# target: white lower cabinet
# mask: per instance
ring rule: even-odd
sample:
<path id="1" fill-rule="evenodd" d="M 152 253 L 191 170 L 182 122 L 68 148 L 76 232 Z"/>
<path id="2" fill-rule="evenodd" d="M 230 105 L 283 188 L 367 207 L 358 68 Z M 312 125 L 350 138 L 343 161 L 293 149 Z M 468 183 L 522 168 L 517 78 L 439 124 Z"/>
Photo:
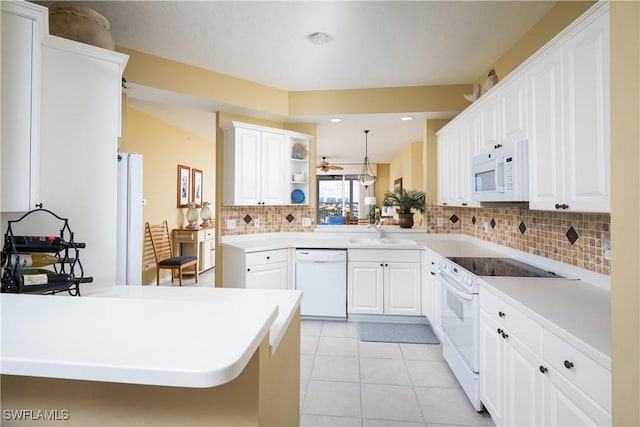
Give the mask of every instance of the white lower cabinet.
<path id="1" fill-rule="evenodd" d="M 606 411 L 577 387 L 564 377 L 556 370 L 552 368 L 547 368 L 546 377 L 544 384 L 544 425 L 555 426 L 600 426 L 611 425 L 611 414 Z"/>
<path id="2" fill-rule="evenodd" d="M 421 315 L 420 250 L 348 250 L 348 312 L 355 314 L 419 315 Z"/>
<path id="3" fill-rule="evenodd" d="M 481 400 L 497 426 L 587 426 L 611 424 L 610 404 L 611 386 L 611 375 L 609 370 L 549 331 L 499 297 L 481 287 L 480 296 L 480 394 Z"/>
<path id="4" fill-rule="evenodd" d="M 246 253 L 246 252 L 223 247 L 223 287 L 262 289 L 292 289 L 290 277 L 291 275 L 288 249 L 283 249 L 260 251 Z"/>
<path id="5" fill-rule="evenodd" d="M 288 262 L 277 262 L 279 263 L 265 264 L 253 266 L 248 266 L 246 276 L 246 288 L 255 289 L 287 289 L 288 275 Z"/>
<path id="6" fill-rule="evenodd" d="M 348 262 L 348 313 L 371 314 L 384 314 L 383 298 L 384 290 L 384 268 L 382 263 L 374 262 Z"/>
<path id="7" fill-rule="evenodd" d="M 515 337 L 502 325 L 496 321 L 485 311 L 481 309 L 480 336 L 480 370 L 481 374 L 480 387 L 481 400 L 491 415 L 496 425 L 518 425 L 525 426 L 542 425 L 542 412 L 539 406 L 542 400 L 542 377 L 539 370 L 540 360 L 536 355 Z"/>

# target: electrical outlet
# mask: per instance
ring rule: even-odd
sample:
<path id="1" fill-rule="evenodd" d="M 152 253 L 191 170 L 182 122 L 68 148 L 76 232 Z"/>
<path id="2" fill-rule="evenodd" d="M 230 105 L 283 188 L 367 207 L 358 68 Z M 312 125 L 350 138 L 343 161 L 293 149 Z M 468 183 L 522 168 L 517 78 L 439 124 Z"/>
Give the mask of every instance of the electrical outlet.
<path id="1" fill-rule="evenodd" d="M 228 219 L 226 222 L 227 229 L 235 229 L 236 227 L 236 221 L 232 219 Z"/>
<path id="2" fill-rule="evenodd" d="M 483 229 L 484 233 L 488 233 L 489 231 L 489 223 L 485 222 L 483 224 Z"/>
<path id="3" fill-rule="evenodd" d="M 310 227 L 311 225 L 311 218 L 302 218 L 302 226 L 305 227 Z"/>
<path id="4" fill-rule="evenodd" d="M 437 225 L 438 227 L 442 227 L 443 225 L 443 219 L 442 217 L 438 217 L 437 220 Z"/>
<path id="5" fill-rule="evenodd" d="M 261 220 L 259 219 L 254 219 L 254 226 L 255 228 L 259 228 L 261 225 Z"/>
<path id="6" fill-rule="evenodd" d="M 606 260 L 611 260 L 611 244 L 610 240 L 603 240 L 602 244 L 603 258 Z"/>
<path id="7" fill-rule="evenodd" d="M 142 206 L 146 206 L 147 204 L 147 199 L 143 198 L 142 201 Z"/>

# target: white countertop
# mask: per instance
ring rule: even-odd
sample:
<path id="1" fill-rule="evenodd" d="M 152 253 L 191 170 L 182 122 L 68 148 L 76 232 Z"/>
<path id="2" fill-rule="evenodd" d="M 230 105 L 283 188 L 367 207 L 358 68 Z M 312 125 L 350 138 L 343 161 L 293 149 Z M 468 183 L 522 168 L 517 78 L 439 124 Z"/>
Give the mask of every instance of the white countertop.
<path id="1" fill-rule="evenodd" d="M 522 261 L 567 277 L 577 277 L 582 280 L 519 278 L 481 278 L 489 285 L 484 288 L 507 297 L 513 304 L 553 332 L 610 369 L 610 331 L 611 319 L 609 277 L 527 253 L 463 235 L 441 234 L 430 234 L 416 230 L 412 233 L 402 232 L 398 233 L 392 228 L 385 228 L 384 237 L 415 240 L 416 245 L 368 245 L 349 243 L 352 238 L 376 237 L 375 231 L 360 226 L 355 233 L 344 227 L 336 230 L 310 233 L 279 233 L 233 238 L 223 242 L 224 250 L 228 249 L 246 252 L 290 248 L 331 248 L 352 249 L 356 248 L 377 249 L 429 249 L 441 256 L 458 256 L 513 257 Z"/>
<path id="2" fill-rule="evenodd" d="M 92 284 L 82 288 L 83 297 L 1 294 L 2 326 L 0 372 L 4 374 L 181 387 L 212 387 L 228 383 L 240 374 L 268 332 L 273 355 L 300 303 L 302 292 L 294 291 L 203 288 L 137 287 Z"/>
<path id="3" fill-rule="evenodd" d="M 480 282 L 481 294 L 483 290 L 494 293 L 504 298 L 522 312 L 550 331 L 591 357 L 606 368 L 611 369 L 611 312 L 609 291 L 578 280 L 526 278 L 505 278 L 483 277 Z"/>

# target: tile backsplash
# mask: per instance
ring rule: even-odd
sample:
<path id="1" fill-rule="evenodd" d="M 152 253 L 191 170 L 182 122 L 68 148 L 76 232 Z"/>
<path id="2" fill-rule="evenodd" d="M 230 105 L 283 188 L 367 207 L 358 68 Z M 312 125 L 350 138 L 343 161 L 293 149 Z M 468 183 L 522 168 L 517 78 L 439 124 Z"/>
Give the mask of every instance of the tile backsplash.
<path id="1" fill-rule="evenodd" d="M 426 215 L 426 228 L 429 233 L 453 233 L 464 234 L 603 274 L 610 275 L 610 261 L 604 258 L 602 249 L 603 241 L 610 240 L 610 214 L 553 212 L 529 210 L 527 203 L 507 207 L 479 208 L 445 207 L 434 205 L 428 205 Z M 308 206 L 223 206 L 217 223 L 222 229 L 222 235 L 233 235 L 278 232 L 312 232 L 316 225 L 316 208 Z M 302 227 L 302 218 L 308 218 L 312 221 L 309 227 Z M 234 229 L 227 229 L 228 219 L 233 219 L 236 225 Z M 442 218 L 443 226 L 438 226 L 438 218 Z"/>
<path id="2" fill-rule="evenodd" d="M 610 260 L 604 259 L 602 246 L 604 240 L 610 241 L 610 214 L 553 212 L 529 210 L 527 203 L 511 207 L 479 208 L 444 207 L 429 204 L 426 215 L 426 227 L 429 233 L 461 233 L 526 252 L 541 256 L 606 275 L 610 275 Z M 438 218 L 442 218 L 443 226 L 437 226 Z"/>
<path id="3" fill-rule="evenodd" d="M 267 233 L 276 232 L 309 232 L 314 230 L 316 223 L 316 212 L 315 208 L 308 206 L 223 206 L 217 222 L 218 226 L 222 228 L 221 235 L 233 235 Z M 235 228 L 231 229 L 227 228 L 227 220 L 235 220 Z M 303 227 L 302 222 L 303 218 L 310 218 L 310 226 Z"/>

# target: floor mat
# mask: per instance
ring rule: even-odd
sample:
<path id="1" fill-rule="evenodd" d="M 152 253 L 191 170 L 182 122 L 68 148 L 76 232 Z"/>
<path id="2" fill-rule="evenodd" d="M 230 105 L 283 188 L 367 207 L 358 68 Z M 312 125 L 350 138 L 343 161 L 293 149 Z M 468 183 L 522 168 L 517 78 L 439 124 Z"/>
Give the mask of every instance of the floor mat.
<path id="1" fill-rule="evenodd" d="M 358 326 L 358 333 L 360 341 L 379 342 L 404 343 L 433 344 L 439 344 L 439 341 L 432 331 L 429 325 L 424 324 L 388 323 L 372 322 L 360 322 Z"/>

